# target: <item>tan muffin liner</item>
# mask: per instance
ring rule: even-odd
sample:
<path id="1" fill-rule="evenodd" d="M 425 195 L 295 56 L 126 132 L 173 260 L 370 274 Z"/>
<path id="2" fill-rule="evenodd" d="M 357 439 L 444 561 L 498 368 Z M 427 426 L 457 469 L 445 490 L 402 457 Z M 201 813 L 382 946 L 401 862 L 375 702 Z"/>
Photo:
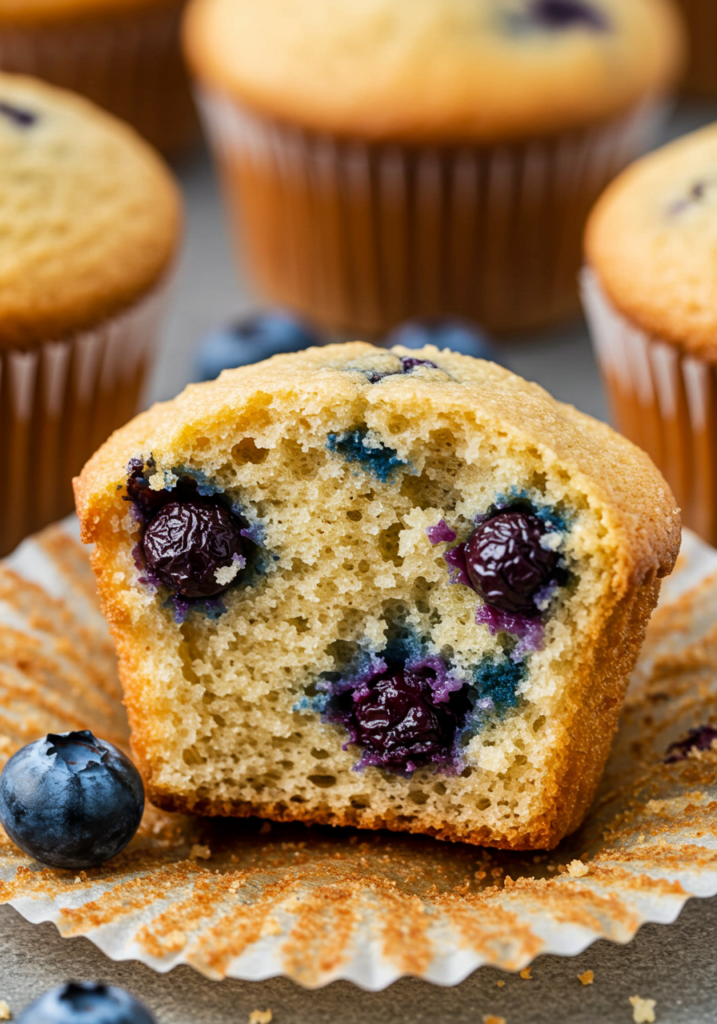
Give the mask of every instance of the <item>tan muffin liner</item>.
<path id="1" fill-rule="evenodd" d="M 711 544 L 717 543 L 717 364 L 684 354 L 675 344 L 650 335 L 633 325 L 615 309 L 603 291 L 596 274 L 587 268 L 582 277 L 583 300 L 596 355 L 608 398 L 612 420 L 617 429 L 647 452 L 665 476 L 682 511 L 682 521 Z"/>
<path id="2" fill-rule="evenodd" d="M 212 978 L 235 977 L 253 981 L 281 974 L 312 988 L 343 978 L 369 989 L 380 989 L 406 974 L 450 986 L 485 964 L 517 972 L 543 952 L 575 956 L 598 938 L 627 943 L 645 921 L 671 923 L 689 898 L 717 894 L 717 749 L 665 765 L 666 748 L 694 726 L 717 723 L 717 575 L 717 553 L 686 531 L 677 571 L 667 582 L 633 678 L 618 736 L 597 798 L 582 829 L 549 854 L 504 853 L 413 836 L 171 815 L 149 807 L 138 835 L 125 852 L 100 869 L 78 872 L 44 869 L 9 842 L 0 828 L 0 903 L 9 903 L 31 922 L 53 921 L 64 936 L 86 936 L 113 959 L 135 959 L 161 972 L 186 963 Z M 53 527 L 26 543 L 0 569 L 0 766 L 17 748 L 47 732 L 89 727 L 105 738 L 124 744 L 127 731 L 110 639 L 98 609 L 86 553 L 64 528 Z"/>
<path id="3" fill-rule="evenodd" d="M 684 84 L 685 91 L 693 95 L 708 98 L 717 98 L 717 5 L 714 0 L 678 0 L 678 5 L 683 11 L 687 22 L 689 41 L 689 57 Z"/>
<path id="4" fill-rule="evenodd" d="M 179 45 L 180 22 L 185 0 L 158 0 L 132 9 L 84 15 L 70 19 L 60 18 L 30 24 L 0 25 L 0 67 L 2 71 L 34 75 L 56 85 L 81 93 L 132 125 L 153 144 L 165 153 L 178 153 L 198 138 L 198 121 Z"/>
<path id="5" fill-rule="evenodd" d="M 550 323 L 571 313 L 579 306 L 576 284 L 584 222 L 589 210 L 607 183 L 654 140 L 665 106 L 651 100 L 600 126 L 552 138 L 508 145 L 416 146 L 365 143 L 309 133 L 256 115 L 222 94 L 200 92 L 200 107 L 219 162 L 237 238 L 242 240 L 248 266 L 260 289 L 274 301 L 306 315 L 326 327 L 352 336 L 375 337 L 408 317 L 453 314 L 473 318 L 492 331 L 513 331 Z"/>
<path id="6" fill-rule="evenodd" d="M 167 293 L 166 282 L 134 306 L 94 330 L 48 342 L 30 351 L 0 350 L 0 477 L 3 482 L 3 496 L 0 502 L 0 554 L 7 554 L 27 535 L 69 513 L 74 507 L 71 479 L 109 435 L 137 412 L 147 376 L 152 365 Z"/>

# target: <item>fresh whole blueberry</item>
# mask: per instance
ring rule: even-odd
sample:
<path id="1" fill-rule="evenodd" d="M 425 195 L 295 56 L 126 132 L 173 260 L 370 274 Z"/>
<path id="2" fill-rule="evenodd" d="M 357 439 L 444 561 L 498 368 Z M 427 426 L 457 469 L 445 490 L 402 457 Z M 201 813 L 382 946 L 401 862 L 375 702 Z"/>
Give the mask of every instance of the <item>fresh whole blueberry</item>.
<path id="1" fill-rule="evenodd" d="M 0 776 L 0 821 L 11 840 L 26 854 L 47 865 L 58 868 L 78 869 L 98 866 L 118 854 L 130 841 L 139 827 L 144 807 L 144 789 L 139 773 L 127 756 L 111 744 L 96 737 L 88 730 L 50 735 L 19 749 L 8 761 Z"/>
<path id="2" fill-rule="evenodd" d="M 220 594 L 236 581 L 239 571 L 245 567 L 244 544 L 239 520 L 223 506 L 196 501 L 174 501 L 165 505 L 147 526 L 142 543 L 147 566 L 158 580 L 182 598 L 207 598 Z"/>
<path id="3" fill-rule="evenodd" d="M 546 532 L 544 525 L 538 517 L 532 513 L 514 509 L 499 512 L 478 525 L 465 547 L 466 570 L 473 586 L 488 604 L 508 613 L 535 616 L 540 613 L 534 599 L 540 592 L 560 575 L 558 553 L 542 544 Z"/>
<path id="4" fill-rule="evenodd" d="M 461 706 L 461 697 L 454 694 L 451 700 L 437 702 L 427 671 L 396 668 L 387 672 L 354 692 L 347 722 L 353 741 L 364 747 L 364 761 L 395 771 L 412 771 L 427 764 L 445 762 L 450 757 L 457 727 L 467 708 Z"/>
<path id="5" fill-rule="evenodd" d="M 16 1024 L 155 1024 L 155 1019 L 145 1006 L 124 990 L 103 984 L 71 982 L 47 992 L 25 1009 Z"/>
<path id="6" fill-rule="evenodd" d="M 542 26 L 552 29 L 559 29 L 582 25 L 597 30 L 605 30 L 608 26 L 605 15 L 585 0 L 533 0 L 529 13 L 531 18 Z"/>
<path id="7" fill-rule="evenodd" d="M 282 310 L 274 310 L 248 316 L 226 327 L 219 327 L 208 333 L 200 343 L 195 362 L 195 378 L 200 381 L 214 380 L 223 370 L 235 368 L 257 362 L 278 354 L 297 352 L 312 346 L 324 344 L 326 339 L 302 319 Z"/>
<path id="8" fill-rule="evenodd" d="M 701 751 L 711 750 L 713 742 L 717 739 L 717 728 L 707 725 L 690 729 L 685 739 L 672 743 L 668 748 L 664 763 L 673 763 L 687 758 L 692 750 Z"/>
<path id="9" fill-rule="evenodd" d="M 446 348 L 458 353 L 495 362 L 503 365 L 504 361 L 492 344 L 478 326 L 462 318 L 422 318 L 408 321 L 399 326 L 388 335 L 386 342 L 389 347 L 399 345 L 411 349 L 420 349 L 427 345 L 433 345 L 439 348 Z"/>

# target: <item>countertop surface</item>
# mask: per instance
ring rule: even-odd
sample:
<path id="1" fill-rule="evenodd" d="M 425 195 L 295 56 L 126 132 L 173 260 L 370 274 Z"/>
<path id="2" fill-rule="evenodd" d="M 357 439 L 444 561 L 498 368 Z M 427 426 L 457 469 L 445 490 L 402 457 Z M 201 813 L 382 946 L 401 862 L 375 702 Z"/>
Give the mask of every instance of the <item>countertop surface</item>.
<path id="1" fill-rule="evenodd" d="M 646 925 L 627 947 L 600 941 L 577 958 L 542 957 L 534 963 L 530 981 L 484 968 L 456 988 L 444 989 L 406 978 L 382 993 L 366 993 L 342 982 L 311 993 L 284 979 L 255 983 L 208 981 L 186 967 L 161 976 L 140 964 L 111 962 L 86 939 L 61 939 L 52 924 L 30 925 L 9 907 L 0 907 L 0 1000 L 5 1000 L 15 1015 L 43 990 L 67 980 L 102 980 L 126 987 L 150 1006 L 161 1024 L 246 1024 L 252 1011 L 272 1009 L 274 1024 L 409 1024 L 480 1024 L 485 1017 L 503 1018 L 509 1024 L 627 1024 L 634 1019 L 630 996 L 654 1000 L 657 1024 L 699 1024 L 717 1021 L 717 898 L 691 901 L 673 926 Z M 176 393 L 190 377 L 194 345 L 204 331 L 255 305 L 248 287 L 236 274 L 215 179 L 207 156 L 200 154 L 176 167 L 187 197 L 186 241 L 150 398 L 166 398 Z M 607 418 L 604 400 L 585 327 L 580 322 L 539 337 L 513 341 L 505 348 L 511 368 L 596 417 Z M 666 136 L 676 135 L 717 117 L 717 108 L 693 107 L 680 109 L 668 126 Z M 592 969 L 595 983 L 584 987 L 576 975 Z"/>

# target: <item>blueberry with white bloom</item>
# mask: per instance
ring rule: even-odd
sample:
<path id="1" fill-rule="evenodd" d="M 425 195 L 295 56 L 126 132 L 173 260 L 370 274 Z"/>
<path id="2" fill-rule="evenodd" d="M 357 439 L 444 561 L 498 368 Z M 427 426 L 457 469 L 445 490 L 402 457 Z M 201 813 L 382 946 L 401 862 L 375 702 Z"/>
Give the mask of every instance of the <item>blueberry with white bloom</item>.
<path id="1" fill-rule="evenodd" d="M 208 333 L 200 343 L 195 360 L 195 380 L 206 381 L 215 379 L 222 371 L 258 362 L 278 354 L 294 353 L 313 346 L 324 344 L 326 339 L 302 319 L 282 310 L 271 310 L 246 316 L 232 324 L 216 328 Z"/>
<path id="2" fill-rule="evenodd" d="M 139 772 L 127 756 L 112 744 L 96 738 L 88 729 L 60 734 L 51 734 L 20 749 L 8 761 L 0 776 L 0 821 L 11 840 L 28 855 L 49 866 L 76 870 L 101 865 L 124 849 L 138 830 L 144 807 L 144 789 Z"/>
<path id="3" fill-rule="evenodd" d="M 156 1024 L 155 1019 L 145 1006 L 124 990 L 103 984 L 71 982 L 47 992 L 25 1009 L 16 1024 Z"/>

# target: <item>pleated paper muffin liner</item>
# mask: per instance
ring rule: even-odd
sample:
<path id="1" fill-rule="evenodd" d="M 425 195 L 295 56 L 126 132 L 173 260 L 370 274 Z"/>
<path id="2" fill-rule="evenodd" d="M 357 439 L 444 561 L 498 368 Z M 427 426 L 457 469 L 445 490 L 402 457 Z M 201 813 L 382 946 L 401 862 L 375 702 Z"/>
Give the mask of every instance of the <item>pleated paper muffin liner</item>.
<path id="1" fill-rule="evenodd" d="M 408 317 L 452 314 L 470 317 L 492 331 L 512 331 L 555 321 L 576 310 L 582 231 L 589 210 L 607 183 L 654 140 L 665 109 L 662 103 L 647 101 L 600 125 L 555 137 L 505 145 L 425 145 L 373 144 L 312 133 L 259 116 L 218 92 L 202 91 L 199 105 L 218 160 L 238 239 L 242 241 L 247 264 L 260 289 L 273 300 L 306 315 L 326 327 L 356 337 L 375 337 Z"/>
<path id="2" fill-rule="evenodd" d="M 33 75 L 56 85 L 81 93 L 132 125 L 153 144 L 165 153 L 177 153 L 187 148 L 198 136 L 199 125 L 179 44 L 181 17 L 185 0 L 154 0 L 144 5 L 132 5 L 131 9 L 100 12 L 69 18 L 45 19 L 30 23 L 0 24 L 0 67 L 3 71 Z"/>
<path id="3" fill-rule="evenodd" d="M 552 853 L 507 853 L 412 836 L 241 820 L 200 819 L 147 809 L 139 834 L 125 852 L 100 869 L 76 872 L 47 869 L 25 856 L 0 832 L 0 902 L 12 904 L 30 922 L 54 921 L 63 936 L 84 935 L 113 959 L 135 959 L 161 972 L 186 963 L 209 977 L 257 980 L 283 974 L 310 988 L 342 978 L 378 990 L 405 974 L 452 986 L 484 963 L 517 972 L 545 952 L 575 956 L 599 937 L 627 943 L 643 922 L 672 923 L 688 898 L 717 894 L 717 751 L 706 750 L 666 764 L 667 750 L 692 728 L 717 721 L 717 553 L 686 532 L 685 551 L 651 625 L 599 794 L 583 827 Z M 86 727 L 122 745 L 128 736 L 109 636 L 98 610 L 86 554 L 66 528 L 53 527 L 26 543 L 0 567 L 0 764 L 17 748 L 47 732 Z"/>
<path id="4" fill-rule="evenodd" d="M 682 511 L 682 521 L 711 544 L 717 544 L 717 447 L 713 441 L 717 436 L 717 364 L 689 355 L 671 342 L 649 334 L 634 325 L 615 308 L 603 290 L 596 273 L 588 268 L 582 274 L 583 300 L 596 356 L 608 398 L 612 419 L 617 429 L 645 450 L 664 474 Z"/>
<path id="5" fill-rule="evenodd" d="M 168 289 L 166 281 L 128 309 L 91 330 L 45 343 L 27 351 L 0 348 L 0 476 L 4 483 L 3 499 L 0 503 L 0 554 L 7 554 L 28 534 L 68 514 L 74 507 L 71 480 L 112 431 L 122 425 L 136 413 L 154 356 Z"/>

